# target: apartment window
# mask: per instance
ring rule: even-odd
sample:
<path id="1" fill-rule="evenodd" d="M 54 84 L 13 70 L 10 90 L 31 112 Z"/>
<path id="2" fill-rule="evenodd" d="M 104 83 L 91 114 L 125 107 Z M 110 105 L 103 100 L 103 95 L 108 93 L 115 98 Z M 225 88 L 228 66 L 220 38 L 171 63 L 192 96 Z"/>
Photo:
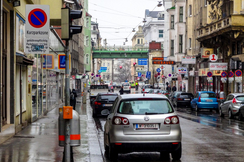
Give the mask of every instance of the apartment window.
<path id="1" fill-rule="evenodd" d="M 240 41 L 238 41 L 237 44 L 237 54 L 241 54 L 242 52 L 242 44 L 241 46 L 242 42 Z"/>
<path id="2" fill-rule="evenodd" d="M 159 38 L 163 38 L 163 30 L 159 30 Z"/>
<path id="3" fill-rule="evenodd" d="M 179 53 L 182 53 L 183 49 L 183 35 L 179 35 Z"/>
<path id="4" fill-rule="evenodd" d="M 140 39 L 137 39 L 137 44 L 140 44 Z"/>
<path id="5" fill-rule="evenodd" d="M 93 26 L 93 30 L 96 30 L 96 26 Z"/>
<path id="6" fill-rule="evenodd" d="M 174 29 L 174 15 L 171 15 L 171 29 Z"/>
<path id="7" fill-rule="evenodd" d="M 189 16 L 192 16 L 192 5 L 189 5 Z"/>
<path id="8" fill-rule="evenodd" d="M 90 37 L 86 36 L 86 46 L 90 45 L 89 44 L 89 38 Z"/>
<path id="9" fill-rule="evenodd" d="M 179 12 L 179 22 L 183 22 L 183 7 L 180 7 Z"/>
<path id="10" fill-rule="evenodd" d="M 143 44 L 143 39 L 141 39 L 141 44 Z"/>
<path id="11" fill-rule="evenodd" d="M 171 56 L 174 56 L 174 40 L 171 40 Z"/>
<path id="12" fill-rule="evenodd" d="M 191 38 L 189 38 L 189 49 L 191 49 Z"/>
<path id="13" fill-rule="evenodd" d="M 105 63 L 103 63 L 103 66 L 105 66 Z"/>
<path id="14" fill-rule="evenodd" d="M 105 75 L 103 75 L 103 81 L 105 79 Z"/>
<path id="15" fill-rule="evenodd" d="M 204 5 L 207 6 L 207 0 L 204 0 Z"/>
<path id="16" fill-rule="evenodd" d="M 90 55 L 86 54 L 86 64 L 89 64 L 89 56 Z"/>
<path id="17" fill-rule="evenodd" d="M 110 72 L 109 69 L 110 68 L 107 68 L 107 72 Z"/>
<path id="18" fill-rule="evenodd" d="M 108 68 L 110 65 L 110 63 L 107 63 Z"/>
<path id="19" fill-rule="evenodd" d="M 89 18 L 86 18 L 86 27 L 89 27 Z"/>

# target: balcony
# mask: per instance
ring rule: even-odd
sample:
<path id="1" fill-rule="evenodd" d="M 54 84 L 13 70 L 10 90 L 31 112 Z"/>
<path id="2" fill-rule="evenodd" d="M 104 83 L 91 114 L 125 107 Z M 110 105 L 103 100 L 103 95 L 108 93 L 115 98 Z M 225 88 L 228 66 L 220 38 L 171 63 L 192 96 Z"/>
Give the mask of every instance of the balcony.
<path id="1" fill-rule="evenodd" d="M 197 40 L 199 41 L 203 41 L 209 39 L 218 35 L 221 35 L 228 32 L 233 31 L 244 31 L 244 19 L 243 15 L 232 15 L 232 16 L 219 20 L 210 24 L 208 24 L 197 29 L 198 33 Z"/>

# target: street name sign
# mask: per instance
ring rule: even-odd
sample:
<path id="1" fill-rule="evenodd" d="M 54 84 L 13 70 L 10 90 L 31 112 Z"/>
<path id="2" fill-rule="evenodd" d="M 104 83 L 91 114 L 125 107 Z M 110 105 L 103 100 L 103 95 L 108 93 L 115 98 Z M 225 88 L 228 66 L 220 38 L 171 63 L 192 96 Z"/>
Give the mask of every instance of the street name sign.
<path id="1" fill-rule="evenodd" d="M 26 5 L 26 13 L 25 37 L 25 53 L 42 54 L 50 53 L 49 52 L 49 43 L 50 25 L 50 18 L 49 13 L 50 15 L 50 9 L 49 5 Z"/>

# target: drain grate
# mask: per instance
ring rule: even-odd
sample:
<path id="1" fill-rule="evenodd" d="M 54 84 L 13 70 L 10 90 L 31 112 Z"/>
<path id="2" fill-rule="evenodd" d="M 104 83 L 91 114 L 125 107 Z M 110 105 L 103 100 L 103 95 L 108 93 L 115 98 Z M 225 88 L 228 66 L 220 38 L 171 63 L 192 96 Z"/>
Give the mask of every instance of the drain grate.
<path id="1" fill-rule="evenodd" d="M 20 135 L 16 135 L 12 137 L 17 138 L 36 138 L 33 136 L 28 136 Z"/>

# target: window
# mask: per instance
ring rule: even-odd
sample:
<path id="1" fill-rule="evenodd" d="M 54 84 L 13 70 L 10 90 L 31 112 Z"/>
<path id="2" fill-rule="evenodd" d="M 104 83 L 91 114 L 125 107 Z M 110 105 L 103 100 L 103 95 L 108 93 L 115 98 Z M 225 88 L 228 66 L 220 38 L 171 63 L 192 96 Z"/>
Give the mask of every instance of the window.
<path id="1" fill-rule="evenodd" d="M 207 0 L 204 0 L 204 5 L 207 6 Z"/>
<path id="2" fill-rule="evenodd" d="M 89 56 L 90 55 L 86 54 L 86 64 L 89 64 Z"/>
<path id="3" fill-rule="evenodd" d="M 182 53 L 183 51 L 183 35 L 179 35 L 179 53 Z"/>
<path id="4" fill-rule="evenodd" d="M 96 26 L 93 26 L 93 30 L 96 30 Z"/>
<path id="5" fill-rule="evenodd" d="M 110 63 L 107 63 L 107 66 L 110 66 Z"/>
<path id="6" fill-rule="evenodd" d="M 24 42 L 25 34 L 25 22 L 23 18 L 17 14 L 16 15 L 16 41 L 17 39 L 16 44 L 16 51 L 19 53 L 24 53 L 25 41 Z M 3 33 L 3 40 L 8 40 L 7 39 L 7 32 Z M 7 49 L 7 43 L 4 42 L 6 41 L 3 41 L 3 48 L 6 49 Z M 3 26 L 6 30 L 7 28 L 7 24 L 8 23 L 4 22 Z M 6 15 L 8 14 L 4 13 L 4 18 L 8 16 Z"/>
<path id="7" fill-rule="evenodd" d="M 174 15 L 171 15 L 171 27 L 169 28 L 174 29 Z"/>
<path id="8" fill-rule="evenodd" d="M 159 30 L 159 38 L 163 38 L 163 30 Z"/>
<path id="9" fill-rule="evenodd" d="M 171 40 L 171 56 L 174 56 L 174 40 Z"/>
<path id="10" fill-rule="evenodd" d="M 143 44 L 143 39 L 141 39 L 141 44 Z"/>
<path id="11" fill-rule="evenodd" d="M 189 16 L 192 16 L 192 5 L 189 5 Z"/>
<path id="12" fill-rule="evenodd" d="M 242 43 L 243 42 L 239 41 L 237 43 L 237 54 L 241 54 L 242 52 Z"/>
<path id="13" fill-rule="evenodd" d="M 161 49 L 163 49 L 164 45 L 163 47 L 163 43 L 161 43 Z"/>
<path id="14" fill-rule="evenodd" d="M 89 18 L 86 18 L 86 27 L 89 27 Z"/>
<path id="15" fill-rule="evenodd" d="M 189 49 L 191 49 L 191 38 L 189 38 Z"/>
<path id="16" fill-rule="evenodd" d="M 86 36 L 86 46 L 89 46 L 89 36 Z"/>
<path id="17" fill-rule="evenodd" d="M 105 66 L 105 63 L 103 63 L 103 66 Z"/>
<path id="18" fill-rule="evenodd" d="M 183 7 L 180 7 L 179 12 L 179 22 L 183 22 Z"/>
<path id="19" fill-rule="evenodd" d="M 103 75 L 103 81 L 105 79 L 105 75 Z"/>
<path id="20" fill-rule="evenodd" d="M 137 39 L 137 44 L 140 44 L 140 39 Z"/>

